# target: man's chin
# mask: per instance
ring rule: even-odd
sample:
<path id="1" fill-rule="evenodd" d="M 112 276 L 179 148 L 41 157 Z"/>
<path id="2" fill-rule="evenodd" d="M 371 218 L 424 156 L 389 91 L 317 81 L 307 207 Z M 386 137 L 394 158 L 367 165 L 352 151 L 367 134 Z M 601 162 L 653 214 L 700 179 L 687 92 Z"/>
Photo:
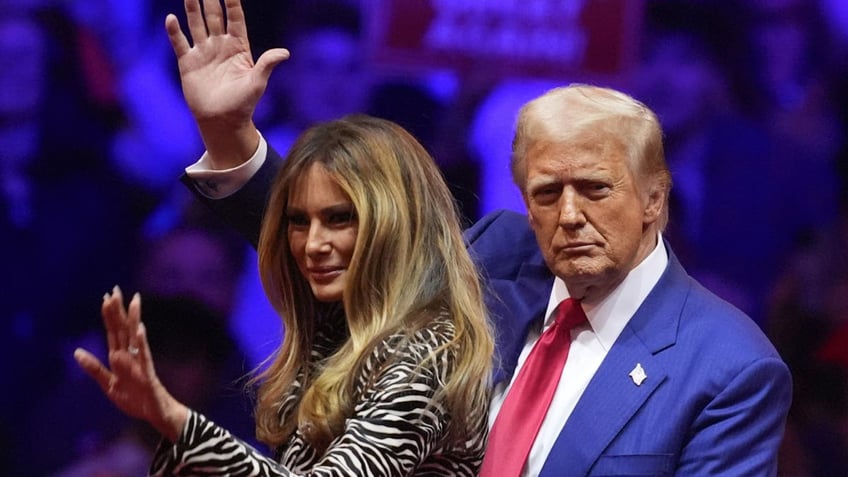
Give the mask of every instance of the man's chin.
<path id="1" fill-rule="evenodd" d="M 560 264 L 554 268 L 554 273 L 568 284 L 569 282 L 578 283 L 591 282 L 600 278 L 604 275 L 606 268 L 596 260 L 586 258 L 568 262 L 566 265 Z"/>

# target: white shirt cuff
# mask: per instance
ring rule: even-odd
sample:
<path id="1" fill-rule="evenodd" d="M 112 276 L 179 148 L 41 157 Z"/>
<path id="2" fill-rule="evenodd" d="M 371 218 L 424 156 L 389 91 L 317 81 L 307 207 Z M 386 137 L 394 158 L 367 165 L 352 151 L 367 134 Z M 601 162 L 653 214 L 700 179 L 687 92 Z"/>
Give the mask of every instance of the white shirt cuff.
<path id="1" fill-rule="evenodd" d="M 225 198 L 237 192 L 254 176 L 264 163 L 267 155 L 267 142 L 261 134 L 258 146 L 252 157 L 240 165 L 233 168 L 217 170 L 212 169 L 206 151 L 196 163 L 186 167 L 185 172 L 195 183 L 201 194 L 211 199 L 220 199 Z"/>

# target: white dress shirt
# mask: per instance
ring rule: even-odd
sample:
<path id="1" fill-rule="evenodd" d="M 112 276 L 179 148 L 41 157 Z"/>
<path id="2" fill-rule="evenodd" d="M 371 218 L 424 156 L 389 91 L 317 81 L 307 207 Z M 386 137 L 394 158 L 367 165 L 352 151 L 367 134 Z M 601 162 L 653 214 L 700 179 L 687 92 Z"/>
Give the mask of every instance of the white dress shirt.
<path id="1" fill-rule="evenodd" d="M 201 193 L 212 199 L 221 199 L 233 194 L 243 187 L 249 180 L 263 165 L 267 154 L 268 146 L 264 138 L 260 133 L 260 139 L 257 149 L 249 160 L 234 168 L 219 170 L 212 170 L 208 157 L 208 152 L 204 152 L 199 160 L 185 169 L 187 175 L 195 181 Z"/>
<path id="2" fill-rule="evenodd" d="M 539 474 L 554 443 L 585 389 L 627 323 L 659 280 L 667 265 L 669 259 L 660 234 L 657 246 L 639 265 L 630 272 L 621 284 L 599 303 L 593 306 L 581 302 L 589 322 L 571 330 L 572 342 L 568 357 L 550 406 L 532 447 L 522 475 L 535 476 Z M 509 384 L 501 383 L 494 391 L 490 409 L 489 424 L 490 430 L 514 380 L 543 331 L 553 323 L 555 309 L 561 301 L 571 297 L 562 279 L 556 277 L 550 296 L 543 330 L 538 325 L 530 330 Z"/>

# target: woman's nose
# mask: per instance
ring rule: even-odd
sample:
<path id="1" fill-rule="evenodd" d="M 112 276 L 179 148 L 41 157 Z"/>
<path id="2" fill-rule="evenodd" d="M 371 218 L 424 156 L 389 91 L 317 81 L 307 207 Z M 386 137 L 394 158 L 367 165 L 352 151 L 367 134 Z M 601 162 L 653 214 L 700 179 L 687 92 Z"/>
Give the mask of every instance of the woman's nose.
<path id="1" fill-rule="evenodd" d="M 310 225 L 306 243 L 306 252 L 310 254 L 327 253 L 331 248 L 329 239 L 326 228 L 325 228 L 319 223 L 314 223 Z"/>

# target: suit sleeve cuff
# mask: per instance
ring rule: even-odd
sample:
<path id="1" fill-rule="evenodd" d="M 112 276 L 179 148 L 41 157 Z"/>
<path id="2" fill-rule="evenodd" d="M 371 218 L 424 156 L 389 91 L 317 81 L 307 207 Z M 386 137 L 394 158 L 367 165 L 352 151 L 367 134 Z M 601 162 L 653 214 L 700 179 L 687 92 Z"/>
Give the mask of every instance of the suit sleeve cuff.
<path id="1" fill-rule="evenodd" d="M 195 184 L 201 194 L 211 199 L 220 199 L 225 198 L 237 192 L 253 177 L 263 164 L 267 156 L 268 144 L 260 132 L 260 140 L 256 150 L 250 159 L 238 166 L 230 169 L 215 170 L 211 168 L 206 151 L 199 160 L 185 169 L 186 174 Z"/>

